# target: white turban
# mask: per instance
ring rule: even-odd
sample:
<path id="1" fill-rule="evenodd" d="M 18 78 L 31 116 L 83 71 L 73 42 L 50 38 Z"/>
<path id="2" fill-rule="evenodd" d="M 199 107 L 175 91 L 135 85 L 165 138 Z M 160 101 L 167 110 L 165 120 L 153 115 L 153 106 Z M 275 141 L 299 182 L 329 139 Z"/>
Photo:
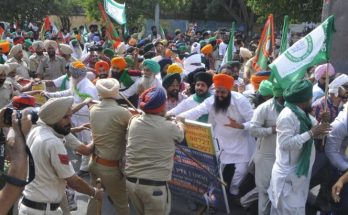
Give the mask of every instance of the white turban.
<path id="1" fill-rule="evenodd" d="M 67 55 L 72 54 L 73 51 L 69 45 L 65 44 L 61 44 L 59 45 L 60 49 L 60 50 L 62 54 Z"/>
<path id="2" fill-rule="evenodd" d="M 120 55 L 124 54 L 126 51 L 126 46 L 124 42 L 121 42 L 117 48 L 116 51 L 117 54 Z"/>
<path id="3" fill-rule="evenodd" d="M 6 64 L 2 65 L 4 64 L 0 64 L 0 75 L 2 75 L 4 73 L 7 75 L 10 69 L 8 65 Z"/>
<path id="4" fill-rule="evenodd" d="M 199 55 L 201 47 L 201 46 L 198 42 L 194 42 L 191 47 L 191 54 L 196 53 L 198 53 Z"/>
<path id="5" fill-rule="evenodd" d="M 52 40 L 45 40 L 44 42 L 44 46 L 46 50 L 46 52 L 51 45 L 54 49 L 57 49 L 57 45 L 58 46 L 56 42 Z"/>
<path id="6" fill-rule="evenodd" d="M 252 57 L 252 53 L 249 49 L 242 47 L 240 49 L 240 56 L 243 58 L 251 58 Z"/>
<path id="7" fill-rule="evenodd" d="M 99 94 L 101 98 L 115 98 L 118 96 L 119 92 L 119 87 L 120 87 L 119 83 L 116 79 L 110 78 L 106 78 L 108 79 L 99 79 L 96 83 L 96 87 Z"/>
<path id="8" fill-rule="evenodd" d="M 49 99 L 46 103 L 42 105 L 38 114 L 40 119 L 45 123 L 48 125 L 52 125 L 60 121 L 67 113 L 71 107 L 74 101 L 72 96 L 68 97 L 54 98 Z"/>
<path id="9" fill-rule="evenodd" d="M 44 46 L 44 43 L 41 41 L 34 41 L 32 44 L 33 49 L 36 51 L 37 48 L 41 47 L 43 50 Z"/>
<path id="10" fill-rule="evenodd" d="M 335 78 L 329 85 L 329 93 L 333 93 L 337 98 L 339 92 L 339 88 L 344 85 L 347 84 L 348 84 L 348 75 L 344 74 L 341 74 L 341 75 Z"/>
<path id="11" fill-rule="evenodd" d="M 18 45 L 14 45 L 11 49 L 9 53 L 9 58 L 11 58 L 18 53 L 23 50 L 22 47 L 22 45 L 20 44 L 16 44 Z"/>

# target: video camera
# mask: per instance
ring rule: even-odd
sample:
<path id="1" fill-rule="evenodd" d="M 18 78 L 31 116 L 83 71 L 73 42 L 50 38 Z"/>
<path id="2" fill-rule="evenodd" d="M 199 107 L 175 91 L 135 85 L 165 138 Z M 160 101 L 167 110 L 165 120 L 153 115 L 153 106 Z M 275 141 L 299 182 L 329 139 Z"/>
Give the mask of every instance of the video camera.
<path id="1" fill-rule="evenodd" d="M 22 114 L 21 110 L 16 110 L 12 108 L 8 107 L 5 109 L 4 116 L 4 124 L 11 126 L 12 124 L 12 117 L 13 111 L 17 111 L 16 112 L 17 119 L 21 119 L 22 118 Z M 38 114 L 39 108 L 37 107 L 35 108 L 31 108 L 29 111 L 29 115 L 31 115 L 31 121 L 34 125 L 38 120 L 39 118 Z"/>
<path id="2" fill-rule="evenodd" d="M 97 52 L 101 52 L 103 49 L 101 45 L 94 45 L 88 48 L 87 49 L 88 52 L 96 51 Z"/>

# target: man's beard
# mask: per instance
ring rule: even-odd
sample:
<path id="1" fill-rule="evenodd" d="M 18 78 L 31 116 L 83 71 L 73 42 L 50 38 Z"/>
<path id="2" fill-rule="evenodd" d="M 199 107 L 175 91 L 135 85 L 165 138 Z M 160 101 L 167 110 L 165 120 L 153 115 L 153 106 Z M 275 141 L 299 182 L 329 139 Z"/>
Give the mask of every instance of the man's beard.
<path id="1" fill-rule="evenodd" d="M 47 53 L 50 58 L 56 57 L 55 56 L 55 52 L 49 52 Z"/>
<path id="2" fill-rule="evenodd" d="M 112 78 L 114 78 L 118 80 L 120 79 L 121 75 L 121 73 L 116 71 L 113 71 L 112 69 L 111 74 Z"/>
<path id="3" fill-rule="evenodd" d="M 206 96 L 208 92 L 207 91 L 199 90 L 195 90 L 196 95 L 200 97 L 202 97 Z"/>
<path id="4" fill-rule="evenodd" d="M 39 56 L 42 56 L 43 54 L 43 52 L 37 52 L 35 53 Z"/>
<path id="5" fill-rule="evenodd" d="M 312 112 L 312 108 L 311 105 L 309 105 L 307 106 L 302 110 L 307 114 L 310 114 Z"/>
<path id="6" fill-rule="evenodd" d="M 101 79 L 106 79 L 108 76 L 108 74 L 100 74 L 99 77 Z"/>
<path id="7" fill-rule="evenodd" d="M 65 136 L 69 134 L 71 129 L 71 124 L 69 124 L 63 127 L 61 127 L 56 124 L 55 125 L 54 123 L 53 128 L 57 133 Z"/>
<path id="8" fill-rule="evenodd" d="M 0 79 L 0 85 L 1 87 L 4 83 L 6 79 Z"/>
<path id="9" fill-rule="evenodd" d="M 167 94 L 169 98 L 175 98 L 173 99 L 178 100 L 179 95 L 179 91 L 177 90 L 173 90 L 171 91 L 167 91 Z"/>
<path id="10" fill-rule="evenodd" d="M 143 76 L 141 82 L 140 81 L 140 86 L 144 91 L 148 89 L 153 86 L 155 78 L 154 76 L 147 77 Z"/>
<path id="11" fill-rule="evenodd" d="M 218 113 L 221 111 L 223 113 L 225 113 L 227 110 L 231 102 L 231 93 L 229 92 L 227 97 L 225 98 L 224 98 L 221 102 L 217 96 L 215 96 L 214 105 L 215 112 Z"/>
<path id="12" fill-rule="evenodd" d="M 325 83 L 323 84 L 318 81 L 318 85 L 320 89 L 321 88 L 324 92 L 325 90 Z"/>

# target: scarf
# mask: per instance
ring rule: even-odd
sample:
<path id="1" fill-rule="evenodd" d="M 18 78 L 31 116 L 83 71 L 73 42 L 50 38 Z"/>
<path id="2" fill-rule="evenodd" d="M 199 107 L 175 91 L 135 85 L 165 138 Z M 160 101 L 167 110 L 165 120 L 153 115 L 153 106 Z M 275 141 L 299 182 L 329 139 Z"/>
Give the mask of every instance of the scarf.
<path id="1" fill-rule="evenodd" d="M 275 110 L 276 108 L 277 113 L 279 113 L 283 110 L 284 106 L 279 103 L 276 99 L 277 98 L 273 97 L 273 103 Z"/>
<path id="2" fill-rule="evenodd" d="M 126 86 L 126 88 L 129 88 L 134 82 L 131 78 L 131 76 L 129 75 L 127 70 L 124 70 L 121 75 L 120 78 L 120 80 L 118 80 Z"/>
<path id="3" fill-rule="evenodd" d="M 75 94 L 79 96 L 82 100 L 85 100 L 87 98 L 92 98 L 92 96 L 89 96 L 91 95 L 85 93 L 81 93 L 75 86 L 73 89 Z"/>
<path id="4" fill-rule="evenodd" d="M 209 92 L 204 95 L 202 96 L 199 96 L 196 94 L 193 95 L 193 100 L 200 104 L 207 98 L 211 96 L 211 95 Z M 207 114 L 205 114 L 201 116 L 196 120 L 200 122 L 207 123 L 208 121 L 208 117 L 209 115 Z"/>
<path id="5" fill-rule="evenodd" d="M 311 151 L 313 143 L 313 137 L 303 144 L 303 148 L 298 161 L 296 168 L 296 174 L 298 177 L 303 176 L 308 176 L 309 167 L 310 163 L 310 159 Z M 297 106 L 291 103 L 286 102 L 285 105 L 287 107 L 295 114 L 297 118 L 300 122 L 300 134 L 306 132 L 312 128 L 312 123 L 310 118 L 309 115 L 299 110 Z"/>
<path id="6" fill-rule="evenodd" d="M 67 74 L 66 74 L 60 86 L 60 91 L 66 90 L 67 88 L 66 87 L 66 83 L 68 79 L 69 78 Z"/>

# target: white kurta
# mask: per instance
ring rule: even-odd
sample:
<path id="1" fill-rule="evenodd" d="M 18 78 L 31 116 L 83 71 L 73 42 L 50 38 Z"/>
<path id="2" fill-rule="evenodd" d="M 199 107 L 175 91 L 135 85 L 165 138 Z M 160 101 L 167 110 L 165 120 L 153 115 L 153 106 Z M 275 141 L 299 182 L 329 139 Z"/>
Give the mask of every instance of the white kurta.
<path id="1" fill-rule="evenodd" d="M 272 169 L 275 159 L 276 138 L 276 134 L 272 134 L 272 127 L 276 125 L 276 121 L 279 114 L 276 110 L 274 106 L 274 99 L 272 98 L 263 103 L 256 108 L 250 124 L 251 124 L 251 130 L 250 128 L 251 135 L 258 138 L 256 144 L 256 151 L 254 156 L 255 170 L 255 182 L 257 187 L 258 193 L 258 215 L 269 215 L 271 206 L 268 195 L 267 190 L 269 186 L 271 177 Z"/>
<path id="2" fill-rule="evenodd" d="M 193 95 L 192 95 L 187 98 L 179 103 L 176 107 L 172 109 L 167 112 L 168 115 L 172 115 L 176 116 L 181 113 L 182 113 L 191 109 L 194 108 L 200 104 L 193 99 Z"/>
<path id="3" fill-rule="evenodd" d="M 216 113 L 214 107 L 214 95 L 208 98 L 198 106 L 179 115 L 181 117 L 193 120 L 197 120 L 201 116 L 205 114 L 209 114 L 208 122 L 212 124 L 215 137 L 218 139 L 220 148 L 220 159 L 222 164 L 241 163 L 249 162 L 255 148 L 255 139 L 250 135 L 249 130 L 250 127 L 249 122 L 253 115 L 253 110 L 247 98 L 241 94 L 236 92 L 231 92 L 231 101 L 230 105 L 225 113 Z M 229 118 L 229 117 L 244 125 L 244 129 L 236 129 L 224 125 L 229 124 Z"/>
<path id="4" fill-rule="evenodd" d="M 120 92 L 124 97 L 128 98 L 138 93 L 139 87 L 139 86 L 141 83 L 143 77 L 138 79 L 137 79 L 135 83 L 131 85 L 128 89 L 122 92 Z M 156 78 L 155 79 L 152 87 L 159 87 L 163 88 L 162 85 L 161 81 Z M 117 99 L 122 99 L 122 97 L 120 96 L 118 96 Z"/>
<path id="5" fill-rule="evenodd" d="M 309 185 L 312 167 L 314 162 L 315 154 L 315 148 L 313 145 L 312 147 L 309 172 L 307 177 L 303 176 L 299 177 L 296 174 L 296 168 L 304 143 L 310 139 L 310 135 L 308 131 L 300 134 L 300 122 L 295 115 L 289 108 L 285 107 L 278 117 L 277 122 L 276 160 L 273 166 L 270 186 L 268 190 L 270 200 L 272 203 L 272 207 L 271 214 L 305 214 L 305 206 L 309 190 Z M 316 124 L 316 119 L 310 116 L 313 124 Z"/>

